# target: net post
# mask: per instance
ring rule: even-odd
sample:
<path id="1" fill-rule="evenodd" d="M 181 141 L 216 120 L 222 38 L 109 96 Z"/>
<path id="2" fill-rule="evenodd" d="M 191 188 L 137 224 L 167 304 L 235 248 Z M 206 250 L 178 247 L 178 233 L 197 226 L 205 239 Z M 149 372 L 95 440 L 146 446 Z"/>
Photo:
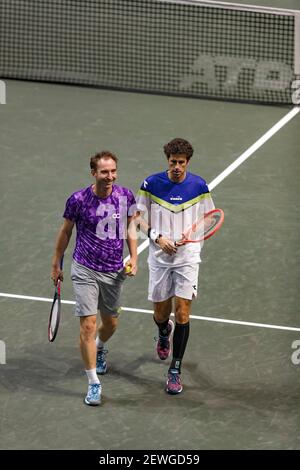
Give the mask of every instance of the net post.
<path id="1" fill-rule="evenodd" d="M 294 36 L 295 34 L 294 41 L 294 71 L 295 75 L 300 75 L 300 11 L 295 13 L 295 17 Z"/>

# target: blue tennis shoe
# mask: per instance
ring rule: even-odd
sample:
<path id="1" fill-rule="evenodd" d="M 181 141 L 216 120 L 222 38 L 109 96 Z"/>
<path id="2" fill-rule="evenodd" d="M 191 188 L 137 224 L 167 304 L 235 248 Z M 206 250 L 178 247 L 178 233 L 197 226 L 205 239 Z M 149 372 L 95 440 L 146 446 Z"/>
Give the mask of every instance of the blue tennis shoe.
<path id="1" fill-rule="evenodd" d="M 96 406 L 100 405 L 101 401 L 101 392 L 102 388 L 100 383 L 96 383 L 92 384 L 89 384 L 87 394 L 84 400 L 85 404 L 92 406 Z"/>

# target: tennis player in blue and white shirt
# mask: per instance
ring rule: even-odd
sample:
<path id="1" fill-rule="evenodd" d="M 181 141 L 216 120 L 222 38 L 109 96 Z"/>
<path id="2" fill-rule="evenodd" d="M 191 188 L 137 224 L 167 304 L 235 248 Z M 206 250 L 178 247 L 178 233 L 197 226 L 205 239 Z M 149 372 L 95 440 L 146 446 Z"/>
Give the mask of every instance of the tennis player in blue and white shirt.
<path id="1" fill-rule="evenodd" d="M 180 138 L 176 138 L 164 146 L 164 151 L 167 158 L 168 170 L 147 177 L 142 184 L 136 199 L 138 211 L 144 216 L 140 221 L 143 230 L 147 230 L 150 241 L 148 262 L 149 266 L 149 292 L 148 299 L 154 303 L 154 320 L 159 330 L 159 336 L 157 344 L 157 354 L 161 360 L 166 360 L 170 354 L 172 334 L 173 336 L 173 355 L 167 378 L 166 391 L 170 394 L 178 394 L 183 390 L 180 377 L 181 365 L 189 335 L 189 318 L 192 300 L 197 295 L 198 275 L 202 243 L 189 243 L 180 246 L 180 242 L 175 245 L 174 240 L 181 240 L 185 229 L 203 214 L 215 208 L 205 180 L 198 176 L 187 171 L 188 166 L 193 153 L 193 148 L 189 142 Z M 173 321 L 169 318 L 172 310 L 173 298 L 175 310 L 175 329 Z"/>

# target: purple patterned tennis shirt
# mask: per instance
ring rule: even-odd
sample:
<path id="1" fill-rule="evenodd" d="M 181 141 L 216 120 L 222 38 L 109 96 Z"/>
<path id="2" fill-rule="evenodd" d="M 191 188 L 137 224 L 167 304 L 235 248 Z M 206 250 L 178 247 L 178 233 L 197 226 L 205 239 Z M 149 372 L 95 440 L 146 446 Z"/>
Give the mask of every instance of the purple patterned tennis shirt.
<path id="1" fill-rule="evenodd" d="M 128 189 L 117 185 L 113 185 L 112 192 L 107 198 L 103 199 L 94 194 L 91 186 L 80 190 L 72 194 L 67 201 L 63 217 L 75 222 L 77 231 L 75 248 L 73 254 L 73 258 L 79 263 L 93 270 L 103 272 L 115 272 L 123 268 L 123 251 L 124 241 L 127 237 L 127 217 L 134 215 L 135 205 L 135 199 L 133 193 Z"/>

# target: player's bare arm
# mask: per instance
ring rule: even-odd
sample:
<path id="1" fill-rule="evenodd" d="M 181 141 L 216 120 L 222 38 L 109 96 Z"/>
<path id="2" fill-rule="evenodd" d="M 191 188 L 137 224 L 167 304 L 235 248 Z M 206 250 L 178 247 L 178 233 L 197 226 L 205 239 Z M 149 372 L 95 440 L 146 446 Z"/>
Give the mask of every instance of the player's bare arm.
<path id="1" fill-rule="evenodd" d="M 54 255 L 52 260 L 51 278 L 56 286 L 58 278 L 63 282 L 63 272 L 60 267 L 60 262 L 69 243 L 74 225 L 74 222 L 68 219 L 65 219 L 61 227 L 57 236 Z"/>
<path id="2" fill-rule="evenodd" d="M 135 220 L 135 216 L 130 216 L 132 217 L 127 217 L 127 244 L 129 252 L 130 257 L 129 261 L 125 265 L 125 271 L 128 276 L 135 276 L 138 268 L 137 265 L 138 256 L 137 255 L 137 236 Z"/>

